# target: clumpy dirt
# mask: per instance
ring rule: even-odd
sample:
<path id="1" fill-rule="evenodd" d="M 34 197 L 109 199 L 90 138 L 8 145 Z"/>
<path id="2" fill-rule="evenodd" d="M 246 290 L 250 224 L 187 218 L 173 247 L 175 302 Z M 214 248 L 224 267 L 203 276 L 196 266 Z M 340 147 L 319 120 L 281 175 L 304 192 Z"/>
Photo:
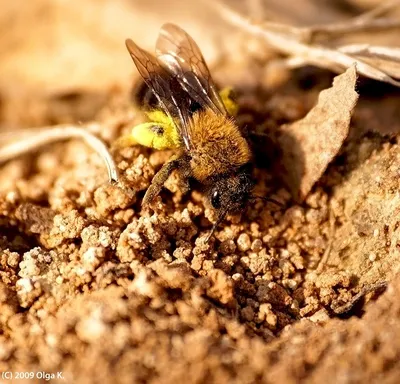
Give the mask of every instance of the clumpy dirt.
<path id="1" fill-rule="evenodd" d="M 151 209 L 142 209 L 141 200 L 154 174 L 172 154 L 138 147 L 112 150 L 122 181 L 117 185 L 109 184 L 101 159 L 80 141 L 55 144 L 1 166 L 0 175 L 0 372 L 63 372 L 64 382 L 94 383 L 105 382 L 195 383 L 206 382 L 352 383 L 367 382 L 397 383 L 400 373 L 400 275 L 399 183 L 400 169 L 400 145 L 397 134 L 400 91 L 359 78 L 360 101 L 353 114 L 349 136 L 339 154 L 301 204 L 295 202 L 274 163 L 280 160 L 272 143 L 255 143 L 257 195 L 273 197 L 283 206 L 261 200 L 251 202 L 243 215 L 229 216 L 207 245 L 204 241 L 212 225 L 213 213 L 197 188 L 184 195 L 178 175 L 173 174 Z M 67 91 L 49 95 L 24 90 L 22 101 L 4 91 L 0 116 L 2 125 L 24 127 L 85 121 L 100 123 L 91 129 L 109 145 L 142 118 L 131 102 L 132 85 L 128 82 L 98 91 Z M 261 63 L 235 63 L 223 61 L 215 69 L 216 77 L 223 86 L 234 76 L 240 109 L 238 123 L 248 130 L 274 136 L 281 125 L 302 119 L 316 102 L 319 92 L 331 85 L 333 74 L 310 67 L 296 71 L 272 90 Z M 382 98 L 377 102 L 374 89 L 378 89 Z"/>

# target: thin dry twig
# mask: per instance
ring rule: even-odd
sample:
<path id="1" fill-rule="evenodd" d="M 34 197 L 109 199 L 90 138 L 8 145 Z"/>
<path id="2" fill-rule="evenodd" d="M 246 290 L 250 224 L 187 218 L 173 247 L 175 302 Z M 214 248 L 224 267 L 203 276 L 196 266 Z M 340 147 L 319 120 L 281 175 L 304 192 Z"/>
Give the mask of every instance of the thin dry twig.
<path id="1" fill-rule="evenodd" d="M 371 10 L 364 13 L 358 16 L 353 19 L 356 23 L 358 22 L 359 24 L 367 22 L 385 14 L 392 10 L 400 5 L 400 1 L 398 0 L 389 0 L 385 2 L 384 2 Z"/>
<path id="2" fill-rule="evenodd" d="M 342 315 L 347 313 L 361 300 L 368 294 L 371 293 L 375 293 L 382 290 L 387 288 L 389 282 L 385 281 L 381 281 L 363 287 L 350 301 L 345 304 L 344 305 L 332 308 L 332 311 L 337 315 Z"/>
<path id="3" fill-rule="evenodd" d="M 341 52 L 349 54 L 354 55 L 373 58 L 378 58 L 386 60 L 394 61 L 400 63 L 400 48 L 395 47 L 377 46 L 372 46 L 368 44 L 353 44 L 349 45 L 345 45 L 338 48 Z"/>
<path id="4" fill-rule="evenodd" d="M 371 10 L 344 22 L 321 25 L 316 25 L 298 29 L 301 31 L 298 35 L 307 36 L 307 42 L 312 42 L 318 34 L 333 35 L 352 33 L 361 31 L 384 30 L 396 28 L 400 28 L 400 21 L 386 18 L 378 18 L 393 9 L 400 6 L 400 0 L 389 0 Z"/>
<path id="5" fill-rule="evenodd" d="M 356 63 L 358 73 L 375 80 L 385 82 L 400 87 L 400 82 L 391 77 L 384 71 L 359 57 L 356 57 L 337 49 L 314 44 L 307 44 L 302 40 L 307 40 L 307 36 L 317 27 L 299 28 L 276 23 L 265 23 L 259 24 L 251 22 L 237 12 L 225 6 L 218 4 L 218 10 L 223 17 L 233 24 L 240 27 L 253 34 L 262 36 L 265 41 L 273 48 L 289 56 L 293 61 L 288 62 L 292 67 L 309 64 L 328 69 L 333 71 L 339 73 Z M 367 20 L 371 23 L 370 19 L 379 11 L 362 17 L 360 16 L 355 22 L 350 20 L 346 23 L 332 25 L 332 31 L 344 31 L 344 26 L 350 30 L 356 26 L 368 27 Z M 400 27 L 400 21 L 396 21 L 396 25 Z M 324 26 L 324 31 L 328 31 L 327 26 Z M 400 0 L 397 0 L 397 5 L 400 5 Z M 391 7 L 395 6 L 391 0 Z M 388 4 L 385 9 L 389 8 Z"/>
<path id="6" fill-rule="evenodd" d="M 33 129 L 23 130 L 16 132 L 0 134 L 5 139 L 18 137 L 18 139 L 5 145 L 0 148 L 0 163 L 11 160 L 17 157 L 35 150 L 45 145 L 64 140 L 79 138 L 85 140 L 88 145 L 92 147 L 92 149 L 98 153 L 103 160 L 107 168 L 109 181 L 116 184 L 119 180 L 117 167 L 112 157 L 105 144 L 99 139 L 91 133 L 80 127 L 68 125 L 56 125 L 58 126 L 44 127 L 37 130 Z"/>
<path id="7" fill-rule="evenodd" d="M 330 38 L 335 37 L 338 35 L 342 35 L 366 31 L 376 31 L 400 29 L 400 20 L 396 20 L 385 18 L 381 18 L 373 20 L 366 20 L 362 22 L 356 22 L 352 20 L 339 23 L 320 25 L 316 25 L 305 27 L 297 27 L 275 22 L 266 21 L 262 23 L 263 28 L 267 30 L 284 34 L 293 37 L 300 42 L 309 44 L 315 42 L 320 35 Z"/>
<path id="8" fill-rule="evenodd" d="M 340 51 L 362 59 L 366 63 L 380 70 L 393 78 L 400 78 L 400 48 L 380 46 L 372 46 L 368 44 L 355 44 L 343 46 L 338 48 Z"/>
<path id="9" fill-rule="evenodd" d="M 314 41 L 318 35 L 322 35 L 323 34 L 330 37 L 352 33 L 367 31 L 390 30 L 400 28 L 400 21 L 384 18 L 379 18 L 379 19 L 368 21 L 362 23 L 344 22 L 340 24 L 331 24 L 314 26 L 303 28 L 299 28 L 301 32 L 299 35 L 303 36 L 303 42 L 307 42 L 310 43 Z"/>

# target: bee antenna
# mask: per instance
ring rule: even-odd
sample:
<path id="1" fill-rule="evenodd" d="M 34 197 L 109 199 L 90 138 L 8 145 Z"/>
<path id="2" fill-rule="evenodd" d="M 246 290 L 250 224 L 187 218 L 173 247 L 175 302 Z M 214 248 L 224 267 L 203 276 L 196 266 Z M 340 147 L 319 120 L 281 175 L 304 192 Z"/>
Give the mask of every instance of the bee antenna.
<path id="1" fill-rule="evenodd" d="M 272 198 L 262 196 L 254 195 L 252 196 L 252 200 L 260 199 L 265 201 L 273 203 L 278 206 L 283 207 L 284 207 L 284 204 Z"/>
<path id="2" fill-rule="evenodd" d="M 205 244 L 206 242 L 207 244 L 214 233 L 217 227 L 217 223 L 215 223 L 212 228 L 209 234 L 208 235 L 205 240 Z"/>
<path id="3" fill-rule="evenodd" d="M 219 215 L 210 232 L 206 238 L 205 241 L 207 244 L 214 233 L 218 226 L 224 219 L 227 213 L 228 209 L 228 208 L 221 213 Z"/>

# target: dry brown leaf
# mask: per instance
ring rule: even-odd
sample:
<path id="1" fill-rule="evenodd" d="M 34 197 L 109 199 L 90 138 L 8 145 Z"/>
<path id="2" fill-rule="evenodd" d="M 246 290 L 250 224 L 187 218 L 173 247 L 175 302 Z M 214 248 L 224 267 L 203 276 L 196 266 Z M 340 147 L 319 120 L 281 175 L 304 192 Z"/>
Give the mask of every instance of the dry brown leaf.
<path id="1" fill-rule="evenodd" d="M 343 74 L 335 77 L 332 87 L 320 93 L 317 105 L 302 119 L 293 123 L 282 126 L 279 141 L 282 151 L 282 164 L 285 171 L 284 178 L 296 200 L 303 200 L 310 191 L 313 186 L 320 178 L 329 164 L 337 154 L 348 134 L 352 112 L 358 99 L 358 95 L 355 89 L 357 77 L 356 67 L 352 66 Z"/>

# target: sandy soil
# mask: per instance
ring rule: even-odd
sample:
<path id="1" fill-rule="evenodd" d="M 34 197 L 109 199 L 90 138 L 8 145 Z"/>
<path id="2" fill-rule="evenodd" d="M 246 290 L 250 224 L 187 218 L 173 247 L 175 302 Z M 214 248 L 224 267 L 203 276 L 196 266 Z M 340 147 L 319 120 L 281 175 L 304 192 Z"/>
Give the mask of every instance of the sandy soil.
<path id="1" fill-rule="evenodd" d="M 366 382 L 397 383 L 400 375 L 400 276 L 399 178 L 400 172 L 400 146 L 398 139 L 400 116 L 400 90 L 361 78 L 356 86 L 361 98 L 354 112 L 349 135 L 340 152 L 302 203 L 297 204 L 284 184 L 273 153 L 265 156 L 265 147 L 255 144 L 257 193 L 278 199 L 284 206 L 258 201 L 250 204 L 243 216 L 229 216 L 208 244 L 204 243 L 214 216 L 198 189 L 183 195 L 179 178 L 173 173 L 152 210 L 141 209 L 141 200 L 155 173 L 172 154 L 135 147 L 112 151 L 121 175 L 121 185 L 109 185 L 101 158 L 83 143 L 76 140 L 47 147 L 1 166 L 0 176 L 0 372 L 34 372 L 33 382 L 44 381 L 40 373 L 63 373 L 63 382 L 95 383 L 104 382 L 197 383 L 204 382 L 355 383 Z M 125 37 L 145 36 L 143 45 L 150 44 L 164 18 L 139 2 L 98 3 L 87 0 L 83 11 L 48 0 L 32 2 L 30 12 L 21 10 L 17 0 L 2 16 L 1 28 L 9 32 L 2 39 L 10 44 L 10 52 L 0 51 L 0 122 L 3 130 L 63 123 L 96 122 L 90 129 L 108 145 L 142 118 L 131 102 L 133 67 L 122 43 Z M 281 125 L 302 119 L 317 100 L 319 92 L 331 85 L 334 74 L 313 68 L 304 68 L 289 74 L 265 72 L 264 61 L 274 55 L 270 52 L 261 53 L 255 41 L 252 56 L 235 58 L 229 48 L 222 49 L 226 57 L 215 62 L 212 69 L 219 84 L 236 86 L 240 108 L 238 120 L 242 127 L 273 135 Z M 48 23 L 42 25 L 28 38 L 35 42 L 14 45 L 24 29 L 23 20 L 37 21 L 37 12 L 47 8 Z M 55 30 L 52 59 L 45 59 L 50 52 L 39 36 L 44 36 Z M 214 58 L 217 51 L 210 36 L 204 40 L 206 57 Z M 130 25 L 129 11 L 136 20 L 143 14 L 149 31 Z M 205 17 L 202 13 L 193 25 L 193 36 L 200 35 Z M 191 25 L 185 10 L 182 15 L 170 18 L 189 29 Z M 326 12 L 326 19 L 339 19 L 345 12 L 340 8 Z M 95 33 L 104 17 L 108 32 Z M 362 7 L 371 1 L 352 2 L 352 7 Z M 213 31 L 217 35 L 227 27 L 221 24 Z M 13 14 L 16 19 L 13 29 L 8 26 Z M 89 41 L 92 45 L 89 53 L 84 50 Z M 98 63 L 92 73 L 90 62 Z M 321 267 L 320 259 L 330 257 Z M 57 66 L 50 69 L 45 60 Z M 11 382 L 3 375 L 0 382 Z"/>

